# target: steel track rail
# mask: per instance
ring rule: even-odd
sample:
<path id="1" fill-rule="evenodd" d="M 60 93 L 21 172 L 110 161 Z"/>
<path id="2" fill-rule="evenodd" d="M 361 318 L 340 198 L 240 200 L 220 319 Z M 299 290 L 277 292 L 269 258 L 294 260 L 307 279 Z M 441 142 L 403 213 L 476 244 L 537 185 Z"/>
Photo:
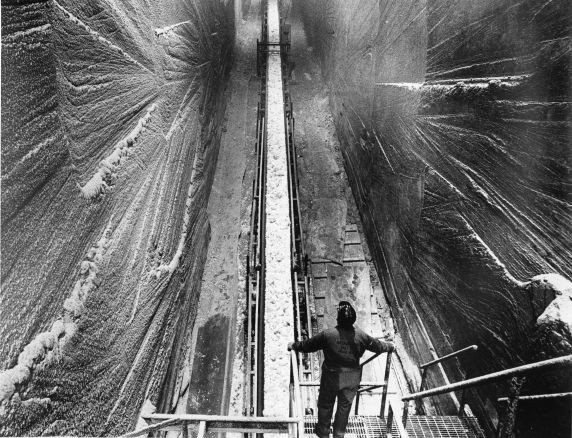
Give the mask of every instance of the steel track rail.
<path id="1" fill-rule="evenodd" d="M 265 209 L 266 165 L 266 84 L 265 61 L 257 51 L 257 71 L 260 77 L 260 88 L 257 112 L 255 149 L 256 163 L 256 174 L 253 184 L 251 211 L 249 244 L 247 258 L 247 307 L 246 342 L 247 346 L 246 357 L 246 386 L 244 415 L 261 416 L 263 412 L 264 388 L 264 310 L 265 286 Z M 262 25 L 262 41 L 267 40 L 266 5 L 264 1 L 264 6 Z"/>
<path id="2" fill-rule="evenodd" d="M 290 205 L 291 238 L 292 256 L 292 285 L 293 291 L 295 339 L 300 340 L 312 336 L 314 331 L 311 317 L 310 302 L 311 293 L 308 268 L 308 263 L 305 246 L 301 215 L 297 161 L 297 155 L 295 139 L 295 121 L 292 101 L 290 96 L 288 79 L 290 75 L 289 70 L 288 56 L 290 47 L 289 40 L 281 40 L 284 100 L 285 127 L 288 168 L 288 189 Z M 315 360 L 313 355 L 301 353 L 302 363 L 299 369 L 299 377 L 302 382 L 314 380 Z M 308 401 L 316 397 L 315 388 L 306 388 L 306 394 Z M 282 31 L 281 36 L 285 37 Z"/>

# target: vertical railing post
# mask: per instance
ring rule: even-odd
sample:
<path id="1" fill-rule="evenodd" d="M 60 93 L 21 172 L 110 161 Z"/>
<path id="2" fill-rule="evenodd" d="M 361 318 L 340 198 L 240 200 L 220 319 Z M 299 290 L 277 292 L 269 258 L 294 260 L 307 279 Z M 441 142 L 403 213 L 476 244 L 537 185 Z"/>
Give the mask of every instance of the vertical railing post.
<path id="1" fill-rule="evenodd" d="M 356 396 L 355 409 L 354 415 L 358 415 L 359 407 L 360 397 L 361 391 L 358 389 Z"/>
<path id="2" fill-rule="evenodd" d="M 291 369 L 292 381 L 294 393 L 294 404 L 293 415 L 298 416 L 297 431 L 297 436 L 300 438 L 304 437 L 304 411 L 302 403 L 300 384 L 298 373 L 298 363 L 296 354 L 294 350 L 290 351 L 291 361 Z"/>
<path id="3" fill-rule="evenodd" d="M 421 382 L 420 385 L 419 392 L 423 391 L 425 386 L 427 374 L 427 367 L 423 367 L 425 368 L 422 368 Z"/>
<path id="4" fill-rule="evenodd" d="M 391 361 L 392 352 L 388 352 L 387 354 L 387 358 L 385 370 L 384 380 L 384 384 L 382 392 L 382 397 L 380 411 L 380 417 L 384 417 L 386 401 L 387 399 L 388 384 L 390 375 Z"/>
<path id="5" fill-rule="evenodd" d="M 465 408 L 467 397 L 467 393 L 468 389 L 464 388 L 462 391 L 461 396 L 458 416 L 461 417 L 465 415 Z M 464 377 L 464 380 L 466 380 L 470 377 L 470 373 L 468 371 Z"/>
<path id="6" fill-rule="evenodd" d="M 428 367 L 424 366 L 420 366 L 421 376 L 421 380 L 419 390 L 419 392 L 424 390 L 426 386 L 427 381 L 427 377 Z M 424 406 L 422 400 L 416 400 L 416 408 L 418 412 L 423 414 L 425 411 Z"/>
<path id="7" fill-rule="evenodd" d="M 408 401 L 404 401 L 404 404 L 402 418 L 403 427 L 406 428 L 407 424 L 408 414 L 409 407 L 409 403 Z"/>
<path id="8" fill-rule="evenodd" d="M 514 429 L 516 417 L 518 401 L 521 389 L 526 379 L 525 377 L 512 377 L 510 385 L 507 404 L 503 421 L 499 423 L 497 435 L 498 438 L 510 438 L 514 437 Z"/>
<path id="9" fill-rule="evenodd" d="M 458 416 L 460 417 L 464 416 L 464 410 L 466 402 L 466 389 L 463 389 L 461 395 L 460 403 L 459 407 Z"/>
<path id="10" fill-rule="evenodd" d="M 386 437 L 388 438 L 392 436 L 393 419 L 394 415 L 392 407 L 392 405 L 390 402 L 388 409 L 388 414 L 386 424 Z"/>
<path id="11" fill-rule="evenodd" d="M 199 428 L 197 434 L 197 438 L 204 438 L 206 433 L 207 425 L 206 426 L 206 421 L 200 421 L 199 426 Z"/>
<path id="12" fill-rule="evenodd" d="M 183 421 L 182 424 L 182 437 L 185 438 L 189 438 L 188 429 L 188 425 L 186 421 Z"/>

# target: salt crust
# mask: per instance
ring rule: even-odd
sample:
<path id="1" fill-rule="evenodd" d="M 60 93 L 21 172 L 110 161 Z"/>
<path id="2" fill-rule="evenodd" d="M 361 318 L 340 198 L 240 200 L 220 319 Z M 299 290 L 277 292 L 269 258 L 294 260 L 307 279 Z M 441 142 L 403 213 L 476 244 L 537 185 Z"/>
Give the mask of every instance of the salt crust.
<path id="1" fill-rule="evenodd" d="M 565 324 L 572 335 L 572 282 L 560 275 L 555 273 L 550 274 L 544 274 L 536 276 L 531 279 L 531 284 L 533 284 L 537 290 L 549 290 L 555 292 L 555 298 L 546 308 L 542 314 L 537 318 L 537 325 L 551 324 L 555 322 L 559 321 Z"/>
<path id="2" fill-rule="evenodd" d="M 157 278 L 159 278 L 163 272 L 173 273 L 177 267 L 182 256 L 188 232 L 190 217 L 190 209 L 196 192 L 199 185 L 196 180 L 201 174 L 198 168 L 202 165 L 198 154 L 196 153 L 192 169 L 191 182 L 188 189 L 183 220 L 182 230 L 177 249 L 170 263 L 161 265 L 150 273 Z"/>
<path id="3" fill-rule="evenodd" d="M 51 23 L 41 25 L 21 31 L 19 31 L 3 36 L 2 40 L 2 44 L 10 43 L 30 35 L 32 35 L 37 32 L 45 32 L 51 29 Z"/>
<path id="4" fill-rule="evenodd" d="M 88 294 L 98 287 L 99 283 L 97 277 L 98 267 L 110 242 L 107 236 L 109 232 L 113 218 L 111 218 L 101 238 L 88 252 L 80 265 L 79 278 L 76 282 L 71 294 L 64 302 L 64 316 L 55 321 L 48 331 L 40 333 L 28 344 L 24 348 L 18 358 L 17 363 L 13 368 L 5 370 L 0 373 L 0 415 L 4 415 L 10 400 L 17 392 L 17 386 L 27 383 L 30 379 L 34 370 L 40 369 L 48 365 L 58 358 L 63 348 L 77 331 L 77 320 L 82 315 Z"/>
<path id="5" fill-rule="evenodd" d="M 52 2 L 71 22 L 84 29 L 90 37 L 96 40 L 101 43 L 106 45 L 116 52 L 122 55 L 126 59 L 132 63 L 137 65 L 142 68 L 149 71 L 149 69 L 131 56 L 120 47 L 115 44 L 104 37 L 98 32 L 85 23 L 66 9 L 55 0 Z"/>
<path id="6" fill-rule="evenodd" d="M 157 37 L 165 36 L 167 37 L 171 35 L 178 27 L 185 24 L 190 23 L 190 22 L 191 21 L 188 20 L 168 26 L 161 28 L 156 28 L 154 32 Z"/>
<path id="7" fill-rule="evenodd" d="M 128 135 L 121 139 L 115 146 L 113 151 L 108 157 L 101 161 L 98 169 L 89 181 L 83 186 L 78 186 L 84 198 L 93 198 L 105 192 L 109 187 L 105 180 L 114 172 L 121 162 L 122 158 L 129 154 L 129 149 L 132 148 L 135 142 L 143 130 L 149 122 L 152 113 L 156 108 L 156 104 L 152 104 L 145 115 L 139 120 L 137 124 Z"/>

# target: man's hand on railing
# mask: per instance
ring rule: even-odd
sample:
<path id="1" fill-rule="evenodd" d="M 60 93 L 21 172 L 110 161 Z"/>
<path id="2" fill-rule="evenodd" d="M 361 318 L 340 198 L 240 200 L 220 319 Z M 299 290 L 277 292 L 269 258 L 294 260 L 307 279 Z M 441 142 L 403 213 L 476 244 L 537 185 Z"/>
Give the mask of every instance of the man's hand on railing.
<path id="1" fill-rule="evenodd" d="M 287 350 L 290 351 L 293 349 L 294 343 L 295 342 L 289 342 L 287 346 Z"/>
<path id="2" fill-rule="evenodd" d="M 378 337 L 377 339 L 388 342 L 394 342 L 394 333 L 390 332 L 386 332 L 382 337 Z"/>

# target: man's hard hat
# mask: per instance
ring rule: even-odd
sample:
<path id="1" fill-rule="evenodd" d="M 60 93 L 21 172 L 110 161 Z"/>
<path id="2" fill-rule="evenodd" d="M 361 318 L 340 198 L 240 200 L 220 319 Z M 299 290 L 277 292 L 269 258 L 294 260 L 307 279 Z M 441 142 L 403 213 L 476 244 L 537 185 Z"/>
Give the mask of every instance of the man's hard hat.
<path id="1" fill-rule="evenodd" d="M 354 324 L 356 320 L 356 311 L 348 301 L 340 301 L 338 308 L 337 321 L 340 326 L 344 327 L 348 327 Z"/>

